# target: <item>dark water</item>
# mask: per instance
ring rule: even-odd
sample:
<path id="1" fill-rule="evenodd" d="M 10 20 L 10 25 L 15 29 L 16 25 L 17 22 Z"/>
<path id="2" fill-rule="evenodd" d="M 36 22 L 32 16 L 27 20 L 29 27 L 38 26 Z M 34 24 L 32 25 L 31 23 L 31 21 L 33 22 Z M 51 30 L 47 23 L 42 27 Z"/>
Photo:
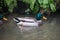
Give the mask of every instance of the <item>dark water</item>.
<path id="1" fill-rule="evenodd" d="M 52 17 L 51 17 L 45 22 L 44 23 L 42 26 L 38 27 L 31 27 L 32 29 L 31 30 L 23 31 L 20 30 L 12 19 L 11 15 L 9 18 L 8 16 L 8 22 L 4 22 L 3 26 L 0 26 L 1 27 L 2 27 L 0 31 L 0 40 L 60 40 L 60 17 L 57 16 L 56 18 L 56 16 Z M 16 16 L 15 14 L 14 16 Z"/>

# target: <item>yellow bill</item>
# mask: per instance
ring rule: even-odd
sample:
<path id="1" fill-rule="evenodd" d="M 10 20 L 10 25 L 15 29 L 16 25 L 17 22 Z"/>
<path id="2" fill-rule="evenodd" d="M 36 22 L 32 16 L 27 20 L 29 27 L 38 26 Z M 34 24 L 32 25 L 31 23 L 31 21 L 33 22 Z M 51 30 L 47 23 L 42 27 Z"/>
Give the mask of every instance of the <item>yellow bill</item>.
<path id="1" fill-rule="evenodd" d="M 3 20 L 7 21 L 8 19 L 4 17 Z"/>
<path id="2" fill-rule="evenodd" d="M 43 19 L 46 20 L 47 20 L 47 18 L 43 16 Z"/>

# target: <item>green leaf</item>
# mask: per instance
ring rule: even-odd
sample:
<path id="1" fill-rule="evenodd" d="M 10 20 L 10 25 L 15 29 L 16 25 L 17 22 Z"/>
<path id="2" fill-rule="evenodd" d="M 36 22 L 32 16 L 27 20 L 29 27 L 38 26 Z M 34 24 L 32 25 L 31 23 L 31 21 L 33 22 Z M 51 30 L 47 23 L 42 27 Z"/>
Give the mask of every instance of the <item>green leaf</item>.
<path id="1" fill-rule="evenodd" d="M 43 0 L 43 8 L 47 9 L 46 8 L 48 9 L 49 5 L 49 1 L 47 0 Z"/>
<path id="2" fill-rule="evenodd" d="M 54 3 L 54 0 L 49 0 L 49 3 Z"/>
<path id="3" fill-rule="evenodd" d="M 21 0 L 24 2 L 30 4 L 31 11 L 32 10 L 33 10 L 35 2 L 37 1 L 35 0 Z"/>
<path id="4" fill-rule="evenodd" d="M 29 0 L 21 0 L 24 2 L 30 4 L 32 2 Z"/>
<path id="5" fill-rule="evenodd" d="M 56 11 L 56 9 L 54 4 L 54 0 L 38 0 L 38 3 L 40 4 L 40 7 L 45 8 L 43 9 L 48 10 L 50 7 L 51 11 L 55 11 Z M 38 11 L 38 6 L 36 6 L 35 4 L 37 1 L 37 0 L 22 0 L 25 2 L 30 4 L 31 11 L 32 9 L 34 11 L 35 9 L 35 13 L 37 9 Z M 34 4 L 35 6 L 34 8 Z"/>
<path id="6" fill-rule="evenodd" d="M 43 0 L 43 4 L 48 4 L 50 2 L 47 0 Z"/>
<path id="7" fill-rule="evenodd" d="M 39 4 L 42 5 L 43 4 L 43 0 L 38 0 Z"/>
<path id="8" fill-rule="evenodd" d="M 34 5 L 33 13 L 36 14 L 37 14 L 39 10 L 39 6 L 37 2 L 36 3 L 35 7 Z"/>
<path id="9" fill-rule="evenodd" d="M 50 4 L 50 7 L 53 12 L 57 11 L 56 10 L 56 8 L 54 4 Z"/>
<path id="10" fill-rule="evenodd" d="M 6 3 L 9 8 L 8 10 L 11 12 L 13 12 L 14 7 L 18 4 L 17 3 L 16 0 L 5 0 Z"/>
<path id="11" fill-rule="evenodd" d="M 33 10 L 35 2 L 37 1 L 35 0 L 29 0 L 31 1 L 30 6 L 31 10 Z"/>

